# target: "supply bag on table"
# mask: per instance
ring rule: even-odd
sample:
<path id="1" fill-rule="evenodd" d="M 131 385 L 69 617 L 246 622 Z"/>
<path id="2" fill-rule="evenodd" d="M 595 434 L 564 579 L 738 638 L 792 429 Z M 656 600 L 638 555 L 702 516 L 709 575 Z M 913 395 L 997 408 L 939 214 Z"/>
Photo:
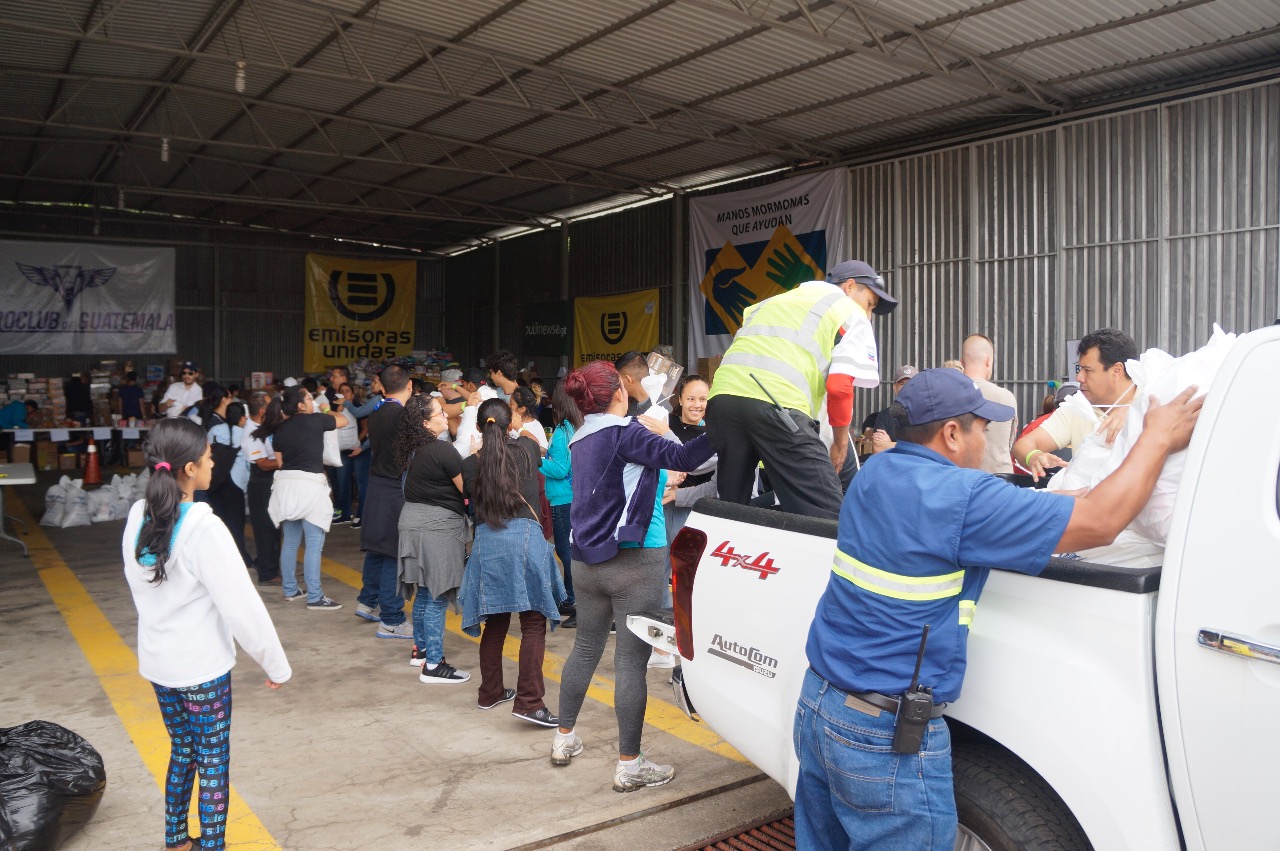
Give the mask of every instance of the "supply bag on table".
<path id="1" fill-rule="evenodd" d="M 47 721 L 33 721 L 16 727 L 0 728 L 0 848 L 11 851 L 53 851 L 94 816 L 106 786 L 105 769 L 101 756 L 86 740 L 68 729 Z"/>

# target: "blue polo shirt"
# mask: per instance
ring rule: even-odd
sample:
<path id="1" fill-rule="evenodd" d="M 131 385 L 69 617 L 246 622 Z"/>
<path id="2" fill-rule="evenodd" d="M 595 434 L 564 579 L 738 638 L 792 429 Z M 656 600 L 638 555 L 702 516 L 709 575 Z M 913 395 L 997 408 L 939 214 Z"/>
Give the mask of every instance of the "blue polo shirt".
<path id="1" fill-rule="evenodd" d="M 992 567 L 1035 575 L 1043 570 L 1066 528 L 1075 503 L 1071 497 L 1019 488 L 981 471 L 961 468 L 927 447 L 900 441 L 894 449 L 871 457 L 852 482 L 839 514 L 837 549 L 828 585 L 818 604 L 807 642 L 808 662 L 817 673 L 844 691 L 902 694 L 909 686 L 924 623 L 931 627 L 919 682 L 933 688 L 935 703 L 958 699 L 965 671 L 967 638 L 976 603 Z"/>

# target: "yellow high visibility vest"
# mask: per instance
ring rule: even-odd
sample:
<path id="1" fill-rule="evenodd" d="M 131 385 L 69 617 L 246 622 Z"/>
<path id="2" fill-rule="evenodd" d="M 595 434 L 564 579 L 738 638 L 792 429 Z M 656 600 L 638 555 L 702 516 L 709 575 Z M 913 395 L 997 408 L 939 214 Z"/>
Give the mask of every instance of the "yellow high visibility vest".
<path id="1" fill-rule="evenodd" d="M 825 382 L 839 330 L 856 311 L 862 312 L 861 307 L 834 285 L 805 284 L 749 307 L 744 312 L 744 322 L 715 372 L 709 398 L 721 395 L 732 395 L 769 402 L 769 398 L 752 377 L 758 379 L 781 406 L 802 411 L 813 417 L 817 417 L 825 392 Z"/>

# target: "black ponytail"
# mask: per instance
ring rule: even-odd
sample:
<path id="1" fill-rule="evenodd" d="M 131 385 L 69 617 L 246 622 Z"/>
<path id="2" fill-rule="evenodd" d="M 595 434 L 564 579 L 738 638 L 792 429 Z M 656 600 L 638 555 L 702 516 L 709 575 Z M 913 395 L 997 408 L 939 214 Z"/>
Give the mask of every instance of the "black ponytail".
<path id="1" fill-rule="evenodd" d="M 177 477 L 187 463 L 198 463 L 208 448 L 208 440 L 203 428 L 187 418 L 165 418 L 151 428 L 144 447 L 148 467 L 151 471 L 144 497 L 143 522 L 135 548 L 135 557 L 141 565 L 153 567 L 151 582 L 158 585 L 166 579 L 165 565 L 169 558 L 172 533 L 180 515 L 179 507 L 183 496 Z"/>
<path id="2" fill-rule="evenodd" d="M 269 403 L 263 416 L 263 420 L 258 426 L 254 434 L 256 438 L 264 441 L 275 433 L 285 420 L 284 409 L 284 403 L 281 396 L 274 396 Z"/>
<path id="3" fill-rule="evenodd" d="M 536 419 L 538 399 L 530 388 L 523 386 L 518 386 L 511 392 L 511 399 L 517 409 L 524 409 L 524 412 L 529 416 Z"/>
<path id="4" fill-rule="evenodd" d="M 496 529 L 504 528 L 507 520 L 523 515 L 528 511 L 519 491 L 522 478 L 530 473 L 528 456 L 510 443 L 508 434 L 512 420 L 510 407 L 505 401 L 495 398 L 483 402 L 476 413 L 482 436 L 482 445 L 477 455 L 478 469 L 473 491 L 477 521 Z"/>

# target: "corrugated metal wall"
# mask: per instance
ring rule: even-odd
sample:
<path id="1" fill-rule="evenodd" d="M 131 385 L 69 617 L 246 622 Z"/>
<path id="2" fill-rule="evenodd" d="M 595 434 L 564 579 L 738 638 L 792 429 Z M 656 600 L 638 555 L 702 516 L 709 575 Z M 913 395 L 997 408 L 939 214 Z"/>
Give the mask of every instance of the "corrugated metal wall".
<path id="1" fill-rule="evenodd" d="M 903 304 L 888 321 L 876 320 L 885 381 L 901 362 L 927 368 L 957 356 L 965 333 L 986 333 L 997 344 L 996 380 L 1016 393 L 1022 423 L 1038 414 L 1046 380 L 1066 377 L 1065 342 L 1101 327 L 1119 327 L 1140 344 L 1182 354 L 1205 343 L 1215 322 L 1238 333 L 1270 324 L 1280 315 L 1280 84 L 1271 84 L 1084 121 L 1032 133 L 852 169 L 854 253 L 878 267 Z M 858 416 L 884 405 L 890 393 L 885 387 L 858 400 Z"/>

